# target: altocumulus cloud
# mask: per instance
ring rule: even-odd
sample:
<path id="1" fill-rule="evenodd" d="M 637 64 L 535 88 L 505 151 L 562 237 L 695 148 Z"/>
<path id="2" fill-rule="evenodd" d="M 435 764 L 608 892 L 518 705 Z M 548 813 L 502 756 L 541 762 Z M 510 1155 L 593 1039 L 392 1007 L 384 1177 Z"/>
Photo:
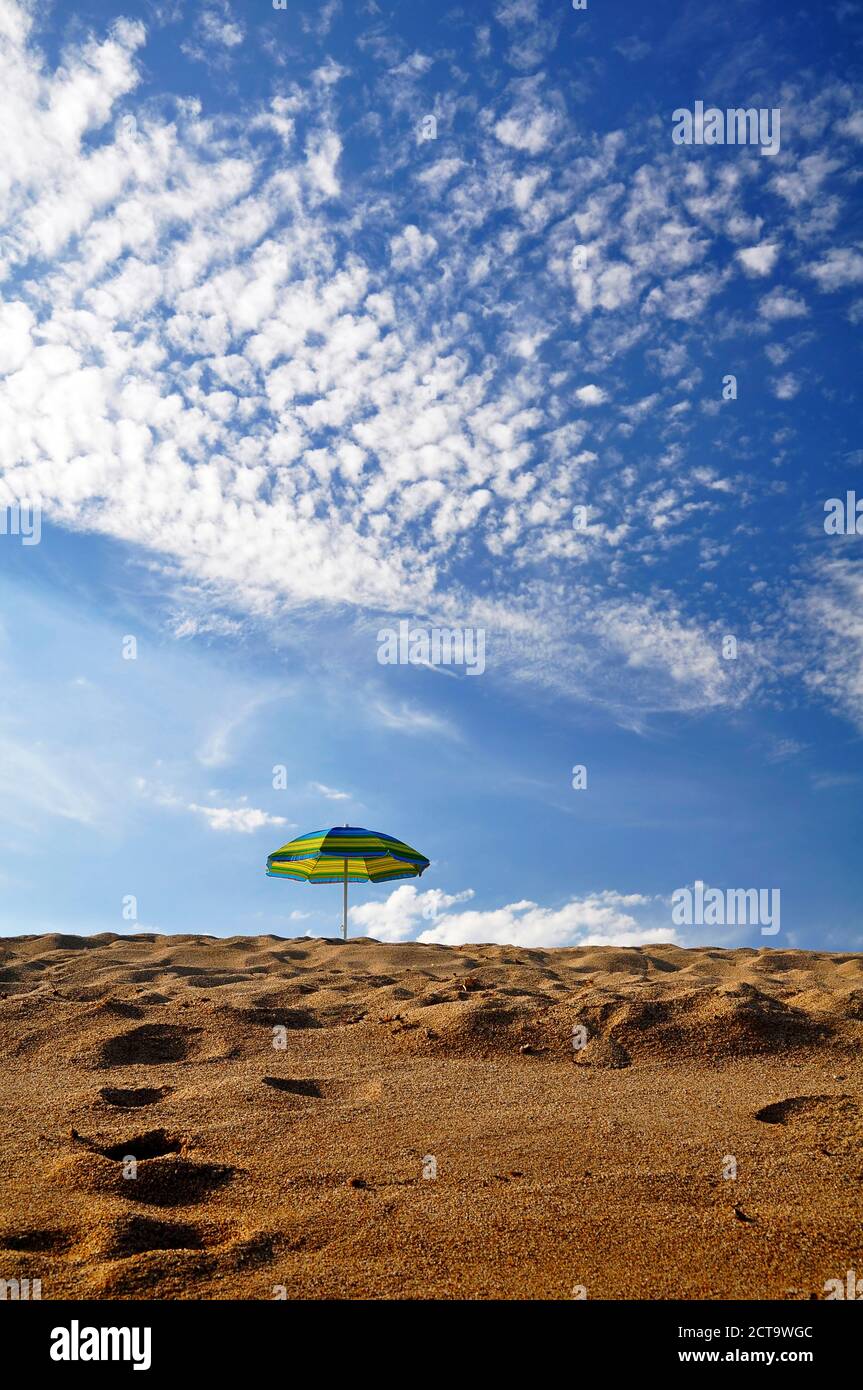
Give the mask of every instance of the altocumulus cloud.
<path id="1" fill-rule="evenodd" d="M 396 57 L 379 34 L 380 74 L 370 76 L 384 131 L 360 172 L 342 159 L 353 116 L 338 105 L 346 68 L 319 59 L 302 83 L 285 74 L 270 101 L 204 117 L 199 101 L 164 92 L 136 100 L 151 41 L 145 24 L 125 20 L 67 47 L 56 69 L 41 51 L 28 6 L 0 0 L 0 121 L 11 132 L 0 178 L 0 501 L 41 500 L 47 522 L 108 535 L 167 560 L 215 606 L 231 606 L 247 621 L 290 610 L 298 631 L 312 607 L 415 616 L 488 629 L 491 676 L 547 685 L 622 712 L 735 708 L 759 690 L 768 657 L 724 665 L 717 656 L 724 620 L 670 567 L 655 569 L 694 533 L 709 566 L 719 536 L 746 534 L 760 519 L 738 513 L 760 495 L 751 475 L 723 494 L 697 474 L 706 443 L 694 431 L 718 409 L 718 390 L 702 382 L 703 341 L 728 323 L 727 293 L 745 296 L 745 338 L 818 323 L 809 299 L 859 287 L 862 262 L 845 215 L 849 153 L 830 133 L 858 138 L 860 97 L 846 82 L 796 94 L 795 163 L 774 175 L 755 164 L 744 177 L 668 146 L 652 129 L 590 133 L 568 109 L 566 92 L 524 71 L 555 43 L 558 22 L 538 24 L 530 4 L 502 8 L 515 75 L 495 83 L 468 131 L 454 128 L 455 105 L 439 108 L 450 129 L 445 157 L 411 138 L 395 150 L 385 123 L 414 108 L 416 86 L 434 71 L 424 55 Z M 238 9 L 222 2 L 202 13 L 191 37 L 208 63 L 231 61 L 253 38 Z M 845 712 L 854 703 L 854 671 L 837 654 L 819 682 L 811 662 L 784 664 Z M 757 608 L 757 547 L 750 548 L 752 624 L 775 619 L 768 591 Z M 412 189 L 410 222 L 384 193 L 394 168 Z M 638 393 L 625 390 L 622 360 L 640 352 L 649 378 Z M 831 632 L 849 621 L 838 608 L 855 586 L 833 585 Z M 571 511 L 589 496 L 592 524 L 574 532 Z M 776 212 L 769 230 L 758 210 L 769 179 Z M 805 378 L 798 370 L 777 380 L 780 402 Z M 784 285 L 770 286 L 781 247 Z M 806 654 L 793 623 L 784 636 Z M 806 299 L 790 277 L 806 273 Z"/>

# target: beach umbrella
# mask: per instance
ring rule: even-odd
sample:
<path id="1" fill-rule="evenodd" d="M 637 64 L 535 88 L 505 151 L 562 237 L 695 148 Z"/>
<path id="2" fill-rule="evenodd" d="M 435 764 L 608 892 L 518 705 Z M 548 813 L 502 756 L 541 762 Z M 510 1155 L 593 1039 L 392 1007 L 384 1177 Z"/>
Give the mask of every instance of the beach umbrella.
<path id="1" fill-rule="evenodd" d="M 342 882 L 344 887 L 342 935 L 347 940 L 348 882 L 383 882 L 422 875 L 430 861 L 408 845 L 386 834 L 346 825 L 301 835 L 267 856 L 267 876 L 310 882 L 314 884 Z"/>

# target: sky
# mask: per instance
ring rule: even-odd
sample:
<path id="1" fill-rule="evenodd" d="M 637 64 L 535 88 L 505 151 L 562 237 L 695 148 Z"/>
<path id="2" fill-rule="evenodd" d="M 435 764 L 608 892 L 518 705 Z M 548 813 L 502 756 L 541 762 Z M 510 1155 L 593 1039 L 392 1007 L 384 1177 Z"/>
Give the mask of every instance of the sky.
<path id="1" fill-rule="evenodd" d="M 859 397 L 863 278 L 863 4 L 601 0 L 475 0 L 464 6 L 318 0 L 37 4 L 0 0 L 0 803 L 0 932 L 337 935 L 341 891 L 267 878 L 265 856 L 298 833 L 349 823 L 399 836 L 432 861 L 422 879 L 351 889 L 350 931 L 387 940 L 551 946 L 655 943 L 858 951 L 862 948 L 863 446 Z M 697 110 L 760 112 L 750 143 L 698 141 Z M 419 639 L 441 629 L 462 634 L 483 661 L 439 661 Z M 753 888 L 781 905 L 781 914 L 733 917 L 731 896 Z M 406 622 L 418 661 L 382 661 L 384 636 Z M 674 909 L 697 883 L 727 907 L 710 918 Z"/>

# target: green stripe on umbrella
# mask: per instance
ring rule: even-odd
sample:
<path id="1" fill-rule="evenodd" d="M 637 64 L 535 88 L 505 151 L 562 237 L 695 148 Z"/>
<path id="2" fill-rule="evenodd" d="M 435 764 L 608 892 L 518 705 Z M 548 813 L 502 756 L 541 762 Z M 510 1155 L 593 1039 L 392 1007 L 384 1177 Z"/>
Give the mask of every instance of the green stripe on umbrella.
<path id="1" fill-rule="evenodd" d="M 310 833 L 296 838 L 269 855 L 267 861 L 267 876 L 316 883 L 342 882 L 344 886 L 343 937 L 347 940 L 347 882 L 384 882 L 421 875 L 429 866 L 430 861 L 404 842 L 382 833 L 345 825 Z"/>

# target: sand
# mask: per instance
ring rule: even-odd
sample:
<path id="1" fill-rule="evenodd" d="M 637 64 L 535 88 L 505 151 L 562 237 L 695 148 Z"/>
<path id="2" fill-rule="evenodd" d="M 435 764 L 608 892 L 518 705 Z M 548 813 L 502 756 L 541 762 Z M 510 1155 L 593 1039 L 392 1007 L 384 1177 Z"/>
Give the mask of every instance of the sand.
<path id="1" fill-rule="evenodd" d="M 622 1299 L 825 1298 L 824 1282 L 863 1268 L 863 956 L 800 951 L 605 947 L 547 950 L 310 939 L 102 934 L 0 940 L 3 1148 L 0 1169 L 0 1278 L 41 1279 L 42 1298 L 148 1299 L 397 1298 L 494 1299 Z"/>

